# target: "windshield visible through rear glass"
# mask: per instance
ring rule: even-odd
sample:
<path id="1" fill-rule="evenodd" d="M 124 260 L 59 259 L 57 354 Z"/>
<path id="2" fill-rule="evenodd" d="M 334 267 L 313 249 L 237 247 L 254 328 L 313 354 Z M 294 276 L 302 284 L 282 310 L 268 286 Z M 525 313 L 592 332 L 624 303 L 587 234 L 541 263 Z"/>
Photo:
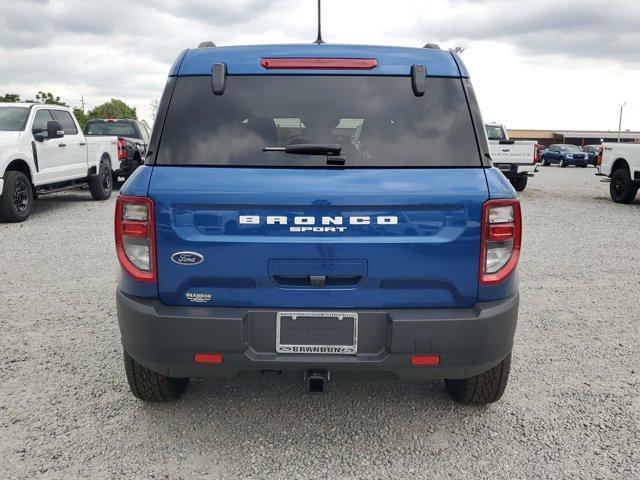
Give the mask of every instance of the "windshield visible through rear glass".
<path id="1" fill-rule="evenodd" d="M 300 144 L 340 145 L 345 168 L 366 166 L 383 167 L 482 166 L 468 107 L 460 79 L 444 78 L 427 78 L 427 91 L 423 97 L 414 96 L 409 77 L 343 76 L 229 76 L 224 94 L 213 95 L 210 77 L 178 77 L 161 136 L 156 163 L 174 165 L 253 166 L 327 166 L 327 156 L 282 152 L 287 145 Z M 275 148 L 281 151 L 262 151 L 266 148 Z"/>
<path id="2" fill-rule="evenodd" d="M 26 107 L 0 107 L 0 131 L 20 131 L 24 130 L 29 114 L 29 109 Z"/>
<path id="3" fill-rule="evenodd" d="M 140 138 L 132 122 L 108 122 L 100 121 L 98 122 L 88 122 L 85 128 L 84 134 L 88 136 L 117 136 L 135 138 Z"/>

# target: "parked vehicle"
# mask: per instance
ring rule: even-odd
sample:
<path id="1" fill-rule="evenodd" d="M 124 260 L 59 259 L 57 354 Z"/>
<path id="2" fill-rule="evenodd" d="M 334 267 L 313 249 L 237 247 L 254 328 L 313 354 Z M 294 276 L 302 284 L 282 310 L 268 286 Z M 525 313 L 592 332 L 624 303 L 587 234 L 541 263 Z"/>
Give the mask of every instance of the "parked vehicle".
<path id="1" fill-rule="evenodd" d="M 541 154 L 541 159 L 542 165 L 547 166 L 553 164 L 557 164 L 562 168 L 572 165 L 582 167 L 586 167 L 588 163 L 588 155 L 580 150 L 580 148 L 574 145 L 568 144 L 552 144 L 546 151 Z"/>
<path id="2" fill-rule="evenodd" d="M 484 404 L 500 399 L 507 383 L 519 301 L 516 272 L 521 242 L 521 213 L 515 190 L 491 162 L 482 120 L 466 68 L 456 53 L 436 49 L 326 45 L 201 48 L 183 52 L 172 67 L 159 108 L 146 161 L 125 183 L 116 202 L 115 239 L 119 263 L 117 308 L 128 381 L 134 396 L 151 402 L 179 398 L 191 377 L 227 378 L 246 371 L 269 373 L 297 371 L 309 392 L 325 392 L 330 379 L 375 374 L 411 380 L 444 379 L 449 393 L 458 402 Z"/>
<path id="3" fill-rule="evenodd" d="M 539 145 L 534 141 L 518 141 L 510 140 L 507 132 L 503 125 L 494 123 L 484 125 L 488 139 L 490 154 L 495 166 L 506 176 L 517 191 L 523 191 L 526 187 L 528 178 L 533 176 L 533 172 L 537 172 L 538 164 L 540 160 L 539 149 Z"/>
<path id="4" fill-rule="evenodd" d="M 118 154 L 119 166 L 113 171 L 115 180 L 120 178 L 126 179 L 143 163 L 149 142 L 150 132 L 148 125 L 144 122 L 136 120 L 126 119 L 92 119 L 87 122 L 84 129 L 84 134 L 88 137 L 110 137 L 114 136 L 118 137 Z"/>
<path id="5" fill-rule="evenodd" d="M 112 194 L 112 167 L 117 160 L 117 142 L 115 137 L 95 138 L 85 138 L 71 109 L 55 105 L 12 103 L 0 103 L 0 222 L 21 222 L 28 218 L 32 210 L 34 200 L 37 196 L 66 189 L 88 186 L 93 200 L 105 200 Z"/>
<path id="6" fill-rule="evenodd" d="M 622 143 L 603 143 L 597 161 L 597 175 L 608 177 L 606 181 L 610 181 L 610 194 L 613 201 L 617 203 L 629 204 L 634 200 L 640 187 L 640 144 Z"/>
<path id="7" fill-rule="evenodd" d="M 597 164 L 597 159 L 601 145 L 586 145 L 582 147 L 582 151 L 586 153 L 588 156 L 588 160 L 589 164 L 596 166 Z"/>

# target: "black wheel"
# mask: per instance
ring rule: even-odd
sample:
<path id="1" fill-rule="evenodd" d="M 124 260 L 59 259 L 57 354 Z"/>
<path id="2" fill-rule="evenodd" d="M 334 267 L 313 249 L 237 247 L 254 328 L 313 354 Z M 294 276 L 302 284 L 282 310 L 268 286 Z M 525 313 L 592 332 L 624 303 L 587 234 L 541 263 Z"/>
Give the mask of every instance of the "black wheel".
<path id="1" fill-rule="evenodd" d="M 633 201 L 638 191 L 638 185 L 633 183 L 628 168 L 620 168 L 615 171 L 611 177 L 610 188 L 610 194 L 613 201 L 617 203 L 628 204 Z"/>
<path id="2" fill-rule="evenodd" d="M 111 195 L 113 188 L 113 175 L 110 167 L 106 161 L 101 162 L 99 172 L 95 175 L 90 176 L 89 181 L 89 187 L 92 198 L 100 201 L 108 199 Z"/>
<path id="3" fill-rule="evenodd" d="M 515 190 L 520 192 L 525 190 L 526 186 L 527 186 L 528 178 L 527 176 L 521 175 L 510 179 L 511 184 L 512 184 L 515 189 Z"/>
<path id="4" fill-rule="evenodd" d="M 19 171 L 6 171 L 4 178 L 4 183 L 2 195 L 0 197 L 0 221 L 16 223 L 25 221 L 29 216 L 31 212 L 34 198 L 33 189 L 30 181 L 25 174 Z"/>
<path id="5" fill-rule="evenodd" d="M 189 382 L 189 378 L 171 378 L 152 371 L 139 364 L 125 351 L 124 356 L 125 371 L 130 389 L 134 396 L 141 400 L 149 402 L 166 402 L 178 399 L 185 390 Z"/>
<path id="6" fill-rule="evenodd" d="M 496 401 L 500 399 L 504 393 L 510 372 L 511 354 L 510 354 L 496 366 L 489 370 L 478 375 L 469 378 L 456 380 L 445 380 L 445 384 L 448 392 L 453 399 L 462 404 L 470 404 L 485 405 Z"/>

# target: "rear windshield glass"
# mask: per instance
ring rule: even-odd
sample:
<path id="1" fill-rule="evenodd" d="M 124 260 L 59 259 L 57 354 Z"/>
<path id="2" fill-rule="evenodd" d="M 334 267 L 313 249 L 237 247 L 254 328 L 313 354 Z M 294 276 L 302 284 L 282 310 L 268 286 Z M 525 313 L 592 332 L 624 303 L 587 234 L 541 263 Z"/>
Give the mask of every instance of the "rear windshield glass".
<path id="1" fill-rule="evenodd" d="M 108 122 L 100 121 L 98 122 L 88 122 L 85 128 L 84 134 L 88 136 L 118 136 L 134 138 L 140 138 L 132 122 Z"/>
<path id="2" fill-rule="evenodd" d="M 24 130 L 29 113 L 29 109 L 25 107 L 0 107 L 0 131 L 19 131 Z"/>
<path id="3" fill-rule="evenodd" d="M 213 95 L 210 77 L 178 77 L 169 107 L 156 160 L 157 164 L 178 165 L 319 167 L 328 165 L 326 155 L 307 155 L 286 153 L 282 151 L 262 151 L 266 147 L 282 147 L 292 144 L 339 144 L 347 167 L 397 167 L 482 166 L 468 107 L 460 80 L 449 78 L 427 78 L 427 92 L 421 98 L 413 94 L 410 77 L 344 76 L 229 76 L 224 94 Z"/>
<path id="4" fill-rule="evenodd" d="M 488 139 L 491 140 L 506 140 L 506 136 L 502 127 L 500 126 L 486 125 L 485 127 Z"/>

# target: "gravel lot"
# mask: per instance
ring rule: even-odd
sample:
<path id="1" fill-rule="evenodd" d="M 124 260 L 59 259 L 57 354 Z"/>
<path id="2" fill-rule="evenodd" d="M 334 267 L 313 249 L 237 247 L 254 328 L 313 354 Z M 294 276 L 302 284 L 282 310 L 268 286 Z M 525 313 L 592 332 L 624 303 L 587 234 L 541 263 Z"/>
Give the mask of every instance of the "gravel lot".
<path id="1" fill-rule="evenodd" d="M 318 397 L 304 394 L 301 383 L 243 379 L 221 382 L 195 380 L 179 403 L 147 406 L 129 394 L 122 364 L 114 300 L 116 262 L 112 237 L 113 198 L 105 203 L 91 202 L 87 191 L 52 195 L 39 200 L 33 217 L 22 225 L 0 225 L 0 477 L 9 479 L 132 478 L 140 479 L 217 478 L 585 478 L 640 478 L 640 204 L 616 205 L 608 197 L 608 186 L 599 182 L 592 169 L 545 167 L 522 195 L 525 223 L 524 251 L 521 263 L 521 308 L 510 382 L 503 400 L 487 408 L 461 407 L 450 402 L 441 383 L 369 382 L 333 385 L 330 394 Z"/>

